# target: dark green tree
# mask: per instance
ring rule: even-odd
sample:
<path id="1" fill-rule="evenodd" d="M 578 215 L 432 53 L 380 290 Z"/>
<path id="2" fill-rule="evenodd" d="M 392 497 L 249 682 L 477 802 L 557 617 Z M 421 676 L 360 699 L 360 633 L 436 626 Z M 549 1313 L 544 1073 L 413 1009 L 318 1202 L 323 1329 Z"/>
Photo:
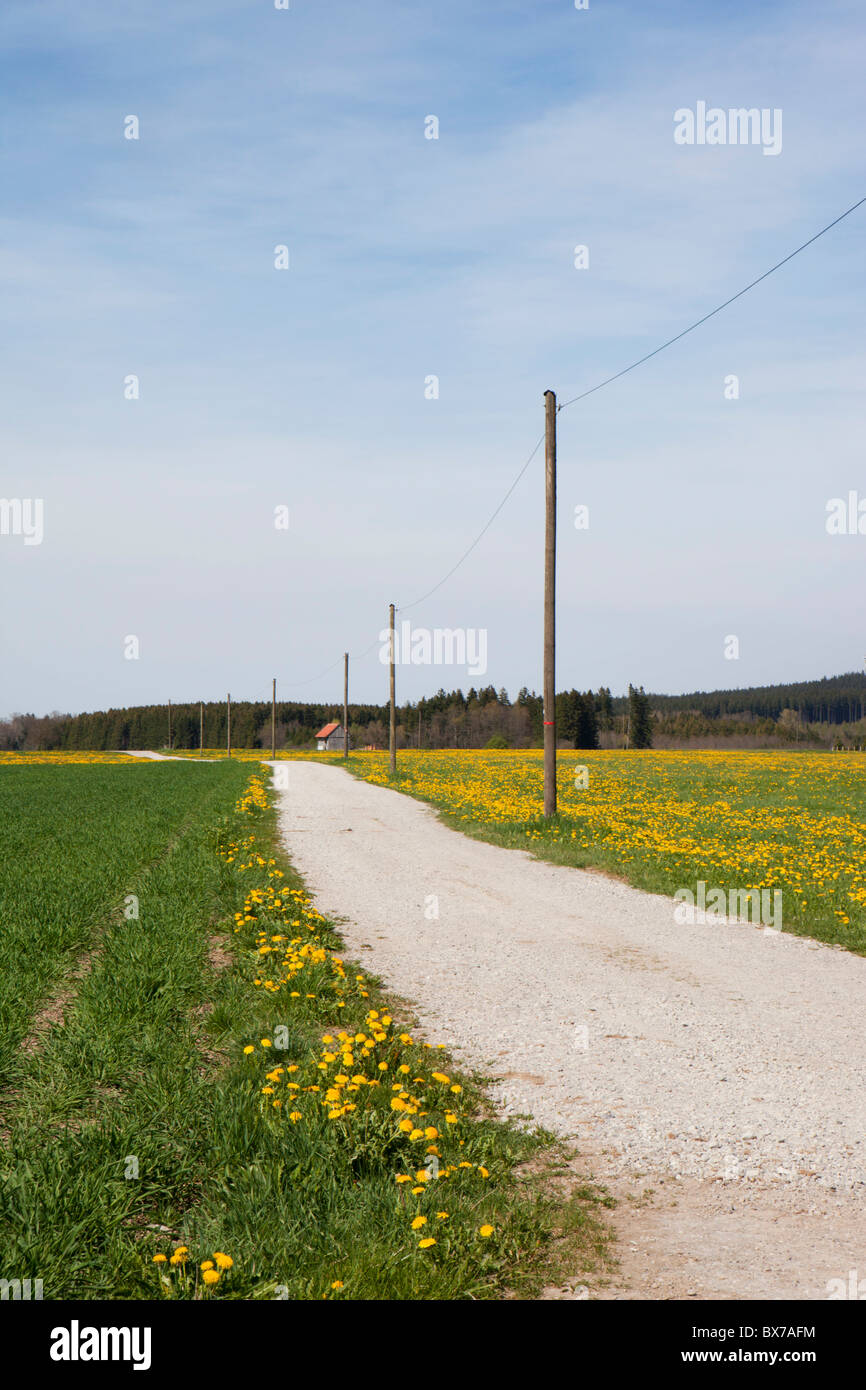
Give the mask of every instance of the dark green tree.
<path id="1" fill-rule="evenodd" d="M 649 700 L 642 687 L 636 688 L 630 684 L 628 694 L 628 746 L 636 749 L 652 747 L 652 720 Z"/>
<path id="2" fill-rule="evenodd" d="M 557 733 L 559 737 L 570 740 L 576 749 L 593 749 L 599 747 L 595 700 L 591 691 L 583 694 L 573 689 L 557 696 L 556 705 Z"/>
<path id="3" fill-rule="evenodd" d="M 578 697 L 574 738 L 574 748 L 579 749 L 595 749 L 599 747 L 598 728 L 595 699 L 590 690 L 583 695 Z"/>
<path id="4" fill-rule="evenodd" d="M 600 687 L 596 697 L 596 706 L 599 727 L 604 730 L 610 730 L 613 726 L 613 707 L 610 689 L 606 687 Z"/>

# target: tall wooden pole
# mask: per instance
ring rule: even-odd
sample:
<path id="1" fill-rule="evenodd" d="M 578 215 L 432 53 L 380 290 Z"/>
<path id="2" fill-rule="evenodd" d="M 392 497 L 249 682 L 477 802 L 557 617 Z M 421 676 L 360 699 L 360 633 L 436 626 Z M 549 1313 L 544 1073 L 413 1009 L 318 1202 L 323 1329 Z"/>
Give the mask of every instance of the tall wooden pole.
<path id="1" fill-rule="evenodd" d="M 389 607 L 390 647 L 390 708 L 389 731 L 390 765 L 390 771 L 392 775 L 396 773 L 396 716 L 395 693 L 395 606 L 392 602 Z"/>
<path id="2" fill-rule="evenodd" d="M 349 736 L 348 713 L 348 683 L 349 661 L 349 653 L 344 653 L 344 699 L 343 706 L 344 718 L 343 722 L 344 726 L 344 758 L 348 759 L 349 755 Z"/>
<path id="3" fill-rule="evenodd" d="M 227 756 L 231 758 L 231 701 L 230 692 L 227 695 Z"/>
<path id="4" fill-rule="evenodd" d="M 203 755 L 203 702 L 200 702 L 200 756 Z"/>
<path id="5" fill-rule="evenodd" d="M 168 746 L 169 752 L 171 752 L 172 744 L 172 721 L 171 702 L 169 698 L 168 705 Z"/>
<path id="6" fill-rule="evenodd" d="M 275 760 L 275 718 L 276 696 L 276 678 L 273 678 L 272 691 L 272 759 Z"/>
<path id="7" fill-rule="evenodd" d="M 544 661 L 543 684 L 544 757 L 544 817 L 556 815 L 557 800 L 556 775 L 555 663 L 555 581 L 556 557 L 556 395 L 548 389 L 545 393 L 545 551 L 544 576 Z"/>

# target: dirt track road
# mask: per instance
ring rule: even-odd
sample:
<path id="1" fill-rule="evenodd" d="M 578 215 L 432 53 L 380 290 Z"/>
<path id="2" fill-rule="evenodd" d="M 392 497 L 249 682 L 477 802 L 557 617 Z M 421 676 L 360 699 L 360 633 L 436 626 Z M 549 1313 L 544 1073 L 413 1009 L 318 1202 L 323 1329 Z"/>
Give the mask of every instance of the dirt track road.
<path id="1" fill-rule="evenodd" d="M 430 808 L 392 791 L 364 784 L 337 767 L 297 761 L 288 765 L 288 789 L 281 792 L 281 824 L 287 847 L 322 910 L 342 918 L 351 953 L 412 1003 L 430 1041 L 445 1041 L 463 1063 L 499 1077 L 494 1093 L 502 1107 L 576 1139 L 583 1167 L 621 1199 L 615 1220 L 620 1238 L 621 1277 L 590 1295 L 605 1298 L 828 1298 L 828 1283 L 857 1270 L 866 1296 L 866 960 L 822 945 L 730 921 L 702 927 L 675 924 L 672 902 L 590 873 L 552 865 L 467 838 L 444 826 Z M 655 1194 L 640 1206 L 628 1199 Z"/>

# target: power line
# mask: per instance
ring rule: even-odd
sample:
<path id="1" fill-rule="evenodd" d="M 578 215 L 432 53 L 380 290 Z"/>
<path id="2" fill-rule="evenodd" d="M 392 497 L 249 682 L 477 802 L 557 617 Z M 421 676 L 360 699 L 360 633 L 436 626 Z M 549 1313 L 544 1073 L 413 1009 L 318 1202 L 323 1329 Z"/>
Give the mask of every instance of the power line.
<path id="1" fill-rule="evenodd" d="M 789 262 L 866 203 L 864 196 L 791 252 L 733 295 L 677 334 L 624 368 L 588 389 L 558 406 L 558 413 L 620 379 L 676 343 L 731 305 Z M 483 528 L 447 573 L 430 589 L 407 605 L 401 605 L 397 611 L 404 612 L 419 605 L 438 591 L 463 564 L 490 528 L 510 498 L 538 452 L 546 436 L 542 434 L 503 497 Z M 311 680 L 290 683 L 294 686 L 312 684 L 339 665 L 339 660 Z M 352 659 L 360 660 L 372 650 L 375 642 L 360 656 Z"/>
<path id="2" fill-rule="evenodd" d="M 317 681 L 341 664 L 344 658 L 342 656 L 327 668 L 314 676 L 301 681 L 288 682 L 282 681 L 281 685 L 290 688 L 308 685 Z M 378 637 L 359 655 L 349 654 L 353 661 L 361 661 L 381 642 Z"/>
<path id="3" fill-rule="evenodd" d="M 847 217 L 866 202 L 866 196 L 853 205 L 809 239 L 735 294 L 673 337 L 625 368 L 559 406 L 560 412 L 578 401 L 583 399 L 624 376 L 663 351 L 696 329 L 740 298 L 799 254 Z"/>
<path id="4" fill-rule="evenodd" d="M 456 571 L 468 557 L 486 533 L 514 491 L 544 441 L 544 434 L 542 434 L 503 498 L 483 528 L 455 564 L 440 581 L 424 594 L 409 604 L 400 606 L 399 611 L 403 612 L 420 604 L 438 590 Z"/>
<path id="5" fill-rule="evenodd" d="M 280 681 L 280 685 L 292 688 L 299 686 L 304 686 L 315 682 L 331 672 L 343 659 L 342 657 L 320 672 L 317 675 L 301 681 L 289 682 Z"/>
<path id="6" fill-rule="evenodd" d="M 865 196 L 854 204 L 793 251 L 739 291 L 676 335 L 625 368 L 558 406 L 558 413 L 624 376 L 663 351 L 705 323 L 766 279 L 841 222 L 866 202 Z M 419 605 L 439 589 L 456 571 L 473 551 L 504 507 L 538 451 L 544 439 L 543 434 L 512 484 L 484 527 L 449 571 L 431 589 L 407 606 L 401 607 L 400 611 Z"/>

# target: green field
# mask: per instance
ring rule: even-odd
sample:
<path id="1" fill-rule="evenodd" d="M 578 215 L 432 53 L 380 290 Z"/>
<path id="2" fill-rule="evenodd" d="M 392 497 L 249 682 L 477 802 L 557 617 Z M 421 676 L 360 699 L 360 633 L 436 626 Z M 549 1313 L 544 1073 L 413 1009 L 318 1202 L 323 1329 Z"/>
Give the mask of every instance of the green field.
<path id="1" fill-rule="evenodd" d="M 210 822 L 244 779 L 239 768 L 220 768 L 219 776 L 207 778 L 202 769 L 128 764 L 120 766 L 12 767 L 0 769 L 0 816 L 4 828 L 0 864 L 0 1085 L 7 1084 L 17 1049 L 32 1025 L 34 1010 L 61 991 L 81 958 L 106 926 L 121 924 L 126 894 L 142 893 L 152 876 L 165 868 L 173 842 L 190 831 L 198 819 Z"/>
<path id="2" fill-rule="evenodd" d="M 604 1267 L 607 1229 L 599 1217 L 605 1194 L 581 1186 L 563 1200 L 550 1184 L 561 1155 L 545 1136 L 530 1136 L 490 1119 L 478 1088 L 404 1031 L 412 1022 L 349 962 L 341 964 L 337 932 L 314 911 L 276 844 L 274 818 L 261 788 L 249 795 L 251 765 L 225 761 L 215 765 L 180 763 L 7 767 L 0 771 L 0 807 L 5 827 L 0 883 L 2 1070 L 0 1081 L 0 1279 L 42 1280 L 43 1298 L 429 1299 L 501 1296 L 505 1290 L 531 1293 L 542 1281 Z M 434 1181 L 423 1170 L 435 1158 L 441 1169 Z M 448 1087 L 438 1080 L 436 1068 L 448 1067 Z"/>

